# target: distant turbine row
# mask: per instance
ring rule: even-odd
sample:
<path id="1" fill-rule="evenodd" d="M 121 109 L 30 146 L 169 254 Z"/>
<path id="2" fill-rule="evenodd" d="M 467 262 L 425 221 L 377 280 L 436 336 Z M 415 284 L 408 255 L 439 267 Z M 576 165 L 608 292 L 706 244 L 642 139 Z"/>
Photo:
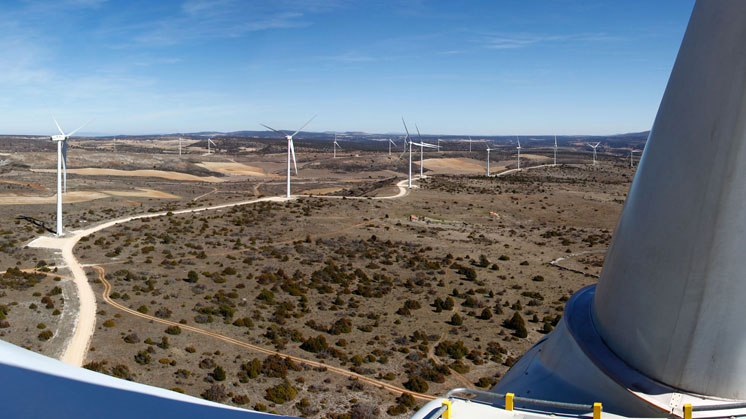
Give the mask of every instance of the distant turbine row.
<path id="1" fill-rule="evenodd" d="M 51 136 L 50 140 L 57 143 L 57 200 L 56 235 L 61 237 L 64 233 L 62 211 L 62 195 L 67 192 L 66 160 L 67 156 L 67 140 L 78 131 L 87 125 L 90 121 L 67 134 L 63 131 L 56 119 L 52 116 L 59 133 Z M 419 142 L 412 141 L 404 117 L 402 120 L 406 134 L 403 140 L 403 151 L 399 159 L 409 150 L 408 179 L 408 188 L 412 189 L 412 146 L 420 146 L 420 179 L 424 178 L 424 148 L 432 148 L 441 151 L 441 139 L 437 138 L 437 144 L 425 143 L 417 125 L 415 124 Z M 293 141 L 293 137 L 310 124 L 316 117 L 315 115 L 291 135 L 264 124 L 260 125 L 283 136 L 287 141 L 286 197 L 291 198 L 291 161 L 297 176 L 298 173 Z M 521 149 L 520 140 L 517 136 L 517 170 L 521 170 Z M 491 176 L 490 167 L 490 152 L 495 150 L 487 146 L 487 176 Z M 336 159 L 337 148 L 342 149 L 337 140 L 337 135 L 335 134 L 333 144 L 333 158 Z M 554 154 L 553 165 L 557 165 L 557 139 L 555 135 L 553 148 Z M 212 146 L 217 146 L 211 139 L 207 138 L 207 155 L 212 154 Z M 589 143 L 586 144 L 593 149 L 593 165 L 596 165 L 596 150 L 600 142 L 594 145 Z M 398 145 L 389 137 L 388 142 L 388 152 L 391 156 L 391 147 Z M 634 159 L 633 154 L 637 150 L 630 150 L 630 167 L 634 167 Z M 179 137 L 178 141 L 179 147 L 179 155 L 182 156 L 182 144 L 183 138 Z M 472 138 L 468 136 L 469 152 L 472 153 Z"/>

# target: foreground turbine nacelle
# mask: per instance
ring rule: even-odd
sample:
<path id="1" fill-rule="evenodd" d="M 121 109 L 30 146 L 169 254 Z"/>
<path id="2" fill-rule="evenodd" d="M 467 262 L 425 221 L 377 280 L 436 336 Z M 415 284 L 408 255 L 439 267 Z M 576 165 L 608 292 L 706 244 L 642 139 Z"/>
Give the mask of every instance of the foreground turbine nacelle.
<path id="1" fill-rule="evenodd" d="M 66 136 L 64 135 L 54 135 L 50 137 L 51 142 L 52 141 L 57 142 L 66 140 Z"/>

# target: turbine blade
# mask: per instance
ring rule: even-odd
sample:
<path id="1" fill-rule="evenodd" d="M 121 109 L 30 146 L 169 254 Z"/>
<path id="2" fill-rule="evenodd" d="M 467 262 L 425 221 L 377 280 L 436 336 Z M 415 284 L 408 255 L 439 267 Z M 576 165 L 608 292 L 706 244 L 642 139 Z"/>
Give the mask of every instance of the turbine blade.
<path id="1" fill-rule="evenodd" d="M 292 139 L 289 139 L 289 147 L 292 157 L 293 163 L 295 170 L 296 176 L 298 173 L 296 161 L 296 160 L 293 143 Z"/>
<path id="2" fill-rule="evenodd" d="M 59 132 L 64 136 L 65 134 L 63 130 L 61 128 L 53 114 L 50 113 L 54 121 Z"/>
<path id="3" fill-rule="evenodd" d="M 285 132 L 278 130 L 275 129 L 268 126 L 264 124 L 259 124 L 266 128 L 279 134 L 283 135 L 283 137 L 287 137 L 287 135 Z"/>
<path id="4" fill-rule="evenodd" d="M 66 135 L 66 137 L 69 137 L 73 135 L 86 126 L 91 122 L 92 122 L 94 118 L 92 118 L 84 124 L 82 125 L 78 128 Z"/>
<path id="5" fill-rule="evenodd" d="M 402 121 L 405 128 L 406 134 L 407 134 L 405 138 L 405 145 L 407 140 L 410 136 L 407 126 L 402 116 Z"/>
<path id="6" fill-rule="evenodd" d="M 416 123 L 415 125 L 418 135 L 418 139 L 419 137 L 420 142 L 424 142 L 423 141 L 421 137 L 420 132 Z"/>
<path id="7" fill-rule="evenodd" d="M 310 119 L 299 129 L 293 134 L 292 133 L 291 137 L 295 135 L 308 125 L 317 115 L 315 115 Z"/>

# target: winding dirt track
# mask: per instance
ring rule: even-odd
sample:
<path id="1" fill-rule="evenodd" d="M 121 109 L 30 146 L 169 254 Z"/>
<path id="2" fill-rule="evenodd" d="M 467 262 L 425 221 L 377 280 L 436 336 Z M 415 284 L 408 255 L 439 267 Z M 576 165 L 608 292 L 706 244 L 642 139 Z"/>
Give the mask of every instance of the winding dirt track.
<path id="1" fill-rule="evenodd" d="M 253 351 L 269 355 L 275 355 L 317 368 L 324 368 L 330 372 L 339 375 L 360 380 L 396 394 L 406 393 L 412 395 L 414 398 L 427 401 L 433 400 L 437 397 L 411 391 L 382 381 L 377 380 L 340 368 L 319 362 L 298 357 L 275 351 L 251 344 L 207 330 L 166 320 L 145 314 L 121 305 L 110 299 L 111 285 L 105 278 L 105 271 L 101 266 L 90 266 L 98 271 L 98 279 L 104 284 L 104 290 L 102 294 L 103 299 L 109 304 L 120 310 L 141 318 L 166 325 L 175 326 L 188 331 L 204 335 L 249 349 Z"/>
<path id="2" fill-rule="evenodd" d="M 29 243 L 29 247 L 47 248 L 61 251 L 61 256 L 73 275 L 73 281 L 77 289 L 80 302 L 76 328 L 70 341 L 61 358 L 62 361 L 77 366 L 83 365 L 95 329 L 96 307 L 95 295 L 82 266 L 73 254 L 74 247 L 81 238 L 115 225 L 139 219 L 164 216 L 169 213 L 178 214 L 192 213 L 219 209 L 268 201 L 282 202 L 288 199 L 284 197 L 268 197 L 198 208 L 144 214 L 117 219 L 82 230 L 69 233 L 64 237 L 56 237 L 42 236 Z M 94 266 L 99 272 L 100 279 L 105 287 L 103 298 L 106 302 L 119 309 L 133 315 L 165 324 L 173 325 L 267 354 L 283 356 L 308 365 L 327 368 L 331 372 L 363 381 L 395 393 L 407 393 L 421 400 L 434 400 L 434 396 L 417 393 L 336 367 L 305 359 L 284 354 L 247 343 L 212 332 L 145 315 L 118 304 L 109 298 L 111 286 L 104 278 L 102 266 Z M 397 199 L 408 195 L 407 178 L 395 184 L 400 191 L 395 195 L 379 197 L 347 197 L 347 199 L 366 199 L 378 200 Z M 319 196 L 316 198 L 341 199 L 341 196 Z M 496 175 L 503 175 L 513 171 L 513 169 Z M 296 195 L 289 199 L 293 199 L 307 195 Z"/>

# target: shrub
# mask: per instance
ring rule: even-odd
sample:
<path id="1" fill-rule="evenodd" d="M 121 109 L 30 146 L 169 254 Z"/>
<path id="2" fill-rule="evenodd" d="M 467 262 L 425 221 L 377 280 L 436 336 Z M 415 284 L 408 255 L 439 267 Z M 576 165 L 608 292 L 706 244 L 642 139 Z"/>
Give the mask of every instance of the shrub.
<path id="1" fill-rule="evenodd" d="M 354 405 L 350 412 L 349 419 L 375 419 L 380 417 L 380 411 L 378 407 L 374 405 L 371 405 L 359 403 Z"/>
<path id="2" fill-rule="evenodd" d="M 181 334 L 182 331 L 180 327 L 172 325 L 166 328 L 165 333 L 172 335 L 177 335 Z"/>
<path id="3" fill-rule="evenodd" d="M 115 324 L 114 320 L 108 319 L 110 320 L 106 320 L 103 324 L 103 326 L 109 328 L 114 327 L 116 323 Z"/>
<path id="4" fill-rule="evenodd" d="M 328 344 L 326 340 L 323 336 L 320 335 L 316 337 L 310 337 L 299 346 L 304 350 L 313 353 L 318 353 L 328 349 Z"/>
<path id="5" fill-rule="evenodd" d="M 151 359 L 150 355 L 147 351 L 143 350 L 137 353 L 134 358 L 135 362 L 141 365 L 145 365 L 150 363 Z"/>
<path id="6" fill-rule="evenodd" d="M 192 270 L 190 270 L 187 275 L 187 277 L 185 280 L 185 281 L 190 283 L 194 283 L 198 282 L 199 276 L 199 275 L 196 271 Z"/>
<path id="7" fill-rule="evenodd" d="M 226 378 L 226 373 L 224 369 L 220 366 L 217 366 L 213 371 L 213 378 L 217 381 L 224 381 Z"/>
<path id="8" fill-rule="evenodd" d="M 460 360 L 455 361 L 449 365 L 449 369 L 450 368 L 460 374 L 464 374 L 469 372 L 470 368 Z"/>
<path id="9" fill-rule="evenodd" d="M 451 325 L 455 326 L 459 326 L 463 324 L 463 321 L 461 317 L 458 313 L 454 313 L 451 318 L 450 323 Z"/>
<path id="10" fill-rule="evenodd" d="M 45 330 L 38 334 L 38 339 L 42 341 L 46 341 L 53 337 L 53 332 L 50 330 Z"/>
<path id="11" fill-rule="evenodd" d="M 352 329 L 352 320 L 345 318 L 343 318 L 338 320 L 330 327 L 328 332 L 333 335 L 339 335 L 343 333 L 350 333 Z"/>
<path id="12" fill-rule="evenodd" d="M 246 373 L 248 378 L 252 379 L 257 378 L 262 369 L 262 364 L 256 357 L 249 362 L 242 364 L 241 367 L 242 372 Z"/>
<path id="13" fill-rule="evenodd" d="M 249 403 L 250 401 L 249 397 L 246 395 L 237 395 L 232 398 L 232 402 L 237 405 L 244 405 Z"/>
<path id="14" fill-rule="evenodd" d="M 524 338 L 528 335 L 524 320 L 517 310 L 512 317 L 504 322 L 504 326 L 514 331 L 514 335 L 520 338 Z"/>
<path id="15" fill-rule="evenodd" d="M 488 308 L 484 308 L 481 313 L 479 317 L 480 319 L 484 320 L 488 320 L 492 318 L 492 313 L 490 309 Z"/>
<path id="16" fill-rule="evenodd" d="M 110 372 L 112 376 L 119 378 L 128 380 L 132 381 L 132 375 L 129 369 L 126 365 L 120 364 L 119 364 L 112 368 Z"/>
<path id="17" fill-rule="evenodd" d="M 283 382 L 275 386 L 265 389 L 265 399 L 278 404 L 282 404 L 288 401 L 292 400 L 296 397 L 297 393 L 296 389 L 287 381 L 283 381 Z"/>
<path id="18" fill-rule="evenodd" d="M 488 267 L 490 263 L 486 255 L 482 254 L 481 254 L 479 258 L 479 262 L 476 264 L 479 266 L 483 268 L 484 268 Z"/>
<path id="19" fill-rule="evenodd" d="M 426 381 L 420 377 L 416 376 L 410 375 L 407 381 L 403 384 L 405 388 L 414 392 L 420 393 L 424 393 L 428 391 L 428 385 Z"/>
<path id="20" fill-rule="evenodd" d="M 220 402 L 227 398 L 228 395 L 225 388 L 224 384 L 214 384 L 201 394 L 204 399 L 215 402 Z"/>
<path id="21" fill-rule="evenodd" d="M 139 337 L 135 333 L 131 333 L 131 334 L 125 336 L 123 339 L 125 342 L 130 344 L 139 343 L 140 341 Z"/>
<path id="22" fill-rule="evenodd" d="M 458 360 L 464 357 L 468 353 L 468 349 L 466 348 L 464 344 L 461 340 L 454 342 L 447 340 L 443 340 L 436 346 L 435 351 L 436 356 L 447 356 L 455 360 Z"/>

